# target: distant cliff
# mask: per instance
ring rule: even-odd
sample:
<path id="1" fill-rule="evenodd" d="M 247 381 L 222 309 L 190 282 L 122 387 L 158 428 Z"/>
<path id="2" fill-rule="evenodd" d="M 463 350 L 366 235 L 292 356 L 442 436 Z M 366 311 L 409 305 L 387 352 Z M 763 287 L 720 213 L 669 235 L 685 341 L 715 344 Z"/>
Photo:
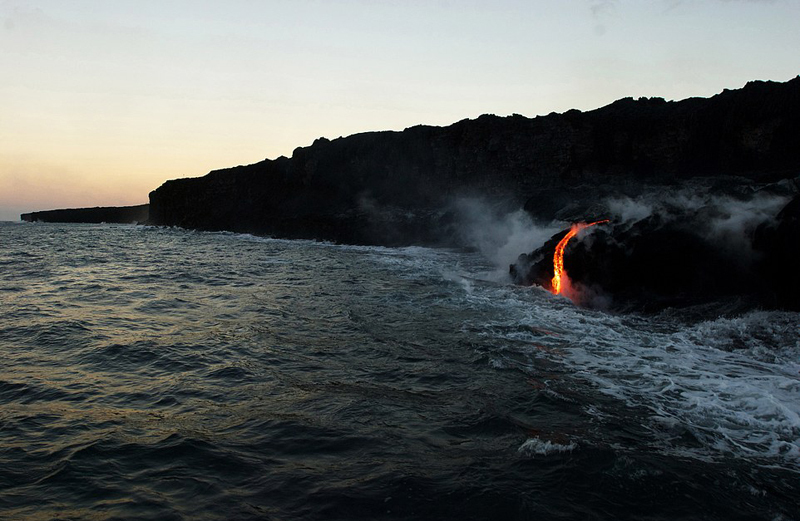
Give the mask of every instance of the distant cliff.
<path id="1" fill-rule="evenodd" d="M 332 140 L 320 138 L 310 146 L 297 148 L 291 156 L 208 173 L 205 177 L 168 181 L 150 194 L 150 223 L 208 230 L 227 230 L 358 243 L 396 244 L 449 242 L 450 202 L 460 196 L 478 194 L 523 204 L 532 214 L 551 219 L 564 201 L 576 196 L 590 197 L 603 191 L 622 190 L 645 183 L 668 184 L 699 177 L 734 176 L 752 183 L 770 182 L 800 174 L 800 76 L 786 83 L 751 81 L 743 89 L 725 91 L 708 99 L 694 98 L 670 103 L 659 98 L 624 99 L 590 112 L 571 111 L 534 118 L 483 116 L 444 127 L 418 126 L 399 132 L 370 132 Z"/>
<path id="2" fill-rule="evenodd" d="M 31 222 L 39 221 L 44 222 L 83 223 L 142 223 L 147 221 L 149 217 L 149 204 L 135 206 L 119 207 L 104 207 L 52 210 L 27 213 L 21 215 L 21 220 Z"/>

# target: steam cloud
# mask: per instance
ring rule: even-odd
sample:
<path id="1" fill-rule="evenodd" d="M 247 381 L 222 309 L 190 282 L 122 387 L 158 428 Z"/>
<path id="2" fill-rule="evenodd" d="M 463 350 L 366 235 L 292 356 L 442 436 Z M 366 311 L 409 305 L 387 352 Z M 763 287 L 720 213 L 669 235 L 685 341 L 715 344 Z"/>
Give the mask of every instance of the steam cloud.
<path id="1" fill-rule="evenodd" d="M 657 217 L 660 222 L 660 228 L 682 221 L 682 226 L 691 228 L 696 235 L 705 241 L 716 245 L 719 249 L 737 257 L 737 263 L 752 261 L 754 256 L 752 245 L 755 232 L 758 226 L 771 221 L 790 199 L 789 195 L 765 192 L 754 194 L 748 198 L 709 195 L 687 190 L 677 190 L 671 192 L 656 194 L 648 194 L 636 199 L 628 197 L 610 199 L 606 203 L 610 216 L 624 229 L 651 217 Z"/>
<path id="2" fill-rule="evenodd" d="M 455 201 L 453 207 L 458 225 L 457 231 L 463 243 L 475 248 L 487 259 L 492 262 L 504 278 L 508 277 L 507 272 L 509 264 L 515 261 L 519 254 L 540 246 L 554 234 L 562 229 L 562 224 L 552 224 L 545 226 L 537 226 L 523 209 L 509 209 L 503 206 L 495 205 L 484 199 L 464 197 Z"/>

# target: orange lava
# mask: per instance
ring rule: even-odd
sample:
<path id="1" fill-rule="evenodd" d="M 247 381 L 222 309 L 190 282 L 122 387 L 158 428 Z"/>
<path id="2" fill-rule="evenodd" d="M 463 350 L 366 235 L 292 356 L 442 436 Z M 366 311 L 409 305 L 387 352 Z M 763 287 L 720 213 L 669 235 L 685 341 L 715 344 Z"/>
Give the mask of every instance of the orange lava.
<path id="1" fill-rule="evenodd" d="M 562 291 L 562 279 L 565 275 L 564 271 L 563 260 L 564 251 L 569 241 L 579 232 L 584 229 L 594 225 L 609 222 L 609 219 L 587 223 L 576 223 L 571 226 L 570 230 L 567 234 L 556 246 L 553 260 L 554 268 L 554 275 L 552 279 L 552 293 L 558 296 Z"/>

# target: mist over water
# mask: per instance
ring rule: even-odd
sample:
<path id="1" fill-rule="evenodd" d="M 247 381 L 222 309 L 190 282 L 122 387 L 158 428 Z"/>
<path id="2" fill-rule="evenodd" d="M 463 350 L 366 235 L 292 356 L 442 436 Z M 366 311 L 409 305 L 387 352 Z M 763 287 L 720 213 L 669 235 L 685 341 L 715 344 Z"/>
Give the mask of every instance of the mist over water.
<path id="1" fill-rule="evenodd" d="M 736 317 L 696 319 L 671 310 L 652 316 L 622 315 L 582 309 L 539 288 L 510 286 L 497 269 L 550 237 L 551 229 L 535 229 L 523 214 L 509 214 L 466 203 L 463 233 L 473 238 L 474 250 L 360 247 L 146 227 L 0 223 L 0 499 L 0 519 L 652 519 L 796 519 L 800 484 L 800 314 L 758 311 Z M 720 217 L 709 228 L 723 234 L 751 226 Z M 644 213 L 622 201 L 618 212 Z M 754 205 L 749 213 L 757 217 L 767 206 Z"/>
<path id="2" fill-rule="evenodd" d="M 458 225 L 457 229 L 462 243 L 466 244 L 480 252 L 483 258 L 495 265 L 494 279 L 498 281 L 508 280 L 508 266 L 514 262 L 519 255 L 541 245 L 556 233 L 562 230 L 565 224 L 561 222 L 554 222 L 544 226 L 533 221 L 528 213 L 521 209 L 510 209 L 505 206 L 494 205 L 488 200 L 475 197 L 464 197 L 455 201 L 452 205 L 456 213 Z"/>

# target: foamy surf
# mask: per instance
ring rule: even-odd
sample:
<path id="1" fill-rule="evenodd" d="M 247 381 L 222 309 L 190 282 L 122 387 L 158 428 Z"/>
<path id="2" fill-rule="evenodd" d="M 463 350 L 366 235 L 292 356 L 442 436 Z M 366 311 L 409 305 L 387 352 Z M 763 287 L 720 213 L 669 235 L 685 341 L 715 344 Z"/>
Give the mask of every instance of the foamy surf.
<path id="1" fill-rule="evenodd" d="M 748 458 L 755 464 L 774 465 L 800 471 L 800 349 L 800 314 L 780 312 L 753 312 L 737 318 L 722 318 L 691 325 L 655 317 L 623 317 L 578 308 L 568 304 L 556 306 L 550 297 L 534 290 L 525 296 L 515 288 L 508 288 L 505 295 L 485 296 L 484 302 L 502 309 L 506 319 L 477 326 L 485 336 L 505 340 L 491 363 L 498 367 L 519 365 L 519 354 L 527 357 L 530 371 L 536 371 L 537 360 L 546 359 L 563 367 L 569 379 L 590 384 L 582 393 L 598 392 L 624 404 L 642 418 L 651 434 L 650 444 L 662 452 L 709 460 L 719 460 L 727 457 Z M 602 422 L 608 418 L 607 407 L 586 407 L 586 411 Z M 468 295 L 473 302 L 481 296 Z"/>
<path id="2" fill-rule="evenodd" d="M 543 440 L 537 437 L 533 437 L 526 440 L 518 449 L 519 453 L 529 457 L 546 456 L 556 454 L 572 452 L 578 448 L 577 444 L 573 442 L 566 444 L 562 444 L 556 443 L 550 440 Z"/>

